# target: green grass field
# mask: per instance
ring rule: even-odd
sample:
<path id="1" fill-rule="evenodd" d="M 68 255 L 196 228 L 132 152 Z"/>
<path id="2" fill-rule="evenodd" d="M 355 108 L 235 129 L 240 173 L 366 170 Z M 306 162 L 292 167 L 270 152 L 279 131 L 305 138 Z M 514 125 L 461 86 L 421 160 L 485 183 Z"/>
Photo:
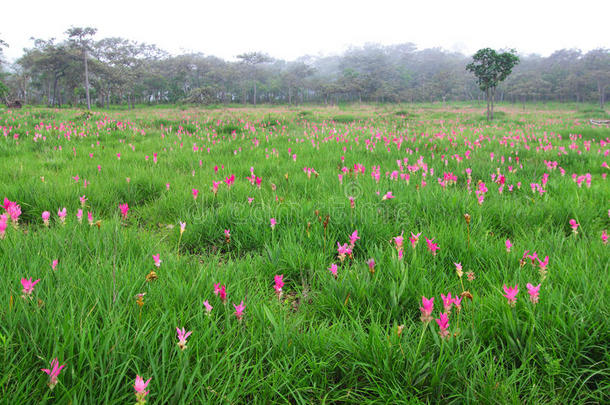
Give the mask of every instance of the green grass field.
<path id="1" fill-rule="evenodd" d="M 0 244 L 0 402 L 10 404 L 47 403 L 70 404 L 135 403 L 134 378 L 150 379 L 146 402 L 175 404 L 364 403 L 610 403 L 610 252 L 601 235 L 610 229 L 610 129 L 590 126 L 588 111 L 557 106 L 500 106 L 493 124 L 484 121 L 483 106 L 439 105 L 232 108 L 197 110 L 189 107 L 85 113 L 81 110 L 25 109 L 0 113 L 0 196 L 20 205 L 21 214 L 14 225 L 7 210 L 5 235 Z M 460 307 L 451 309 L 447 337 L 441 337 L 439 323 L 420 321 L 422 297 L 435 297 L 433 319 L 446 312 L 440 294 L 463 296 Z M 46 370 L 54 357 L 65 366 L 51 391 Z M 338 245 L 348 244 L 355 230 L 360 238 L 342 262 L 338 256 Z M 178 345 L 176 326 L 192 332 L 184 351 Z M 514 307 L 508 303 L 503 285 L 519 288 Z M 532 303 L 525 284 L 540 285 L 538 304 Z M 281 299 L 274 289 L 274 275 L 284 275 Z M 20 279 L 41 279 L 27 295 Z M 214 284 L 226 285 L 226 304 L 214 293 Z M 241 300 L 246 306 L 240 321 L 234 311 Z M 441 247 L 435 255 L 429 250 L 426 237 Z M 394 238 L 404 233 L 403 247 L 398 248 Z M 42 212 L 51 212 L 48 227 L 43 223 Z M 408 238 L 421 232 L 415 249 Z M 459 277 L 454 263 L 461 263 L 464 275 Z M 208 315 L 203 302 L 207 300 L 214 307 Z M 65 225 L 57 212 L 66 207 Z M 118 205 L 129 204 L 124 218 Z M 580 224 L 574 233 L 569 220 Z M 366 262 L 375 259 L 374 273 Z M 336 278 L 328 269 L 337 264 Z"/>

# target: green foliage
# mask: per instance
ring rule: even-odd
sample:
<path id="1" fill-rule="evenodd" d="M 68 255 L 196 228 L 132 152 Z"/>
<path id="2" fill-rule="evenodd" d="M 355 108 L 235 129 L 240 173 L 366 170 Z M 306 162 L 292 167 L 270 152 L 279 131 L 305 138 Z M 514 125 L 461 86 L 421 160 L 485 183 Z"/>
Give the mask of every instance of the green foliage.
<path id="1" fill-rule="evenodd" d="M 519 59 L 514 50 L 500 54 L 490 48 L 483 48 L 476 52 L 471 63 L 466 66 L 466 69 L 474 74 L 481 90 L 486 91 L 489 89 L 494 89 L 498 84 L 506 79 L 511 72 L 514 66 L 519 63 Z"/>
<path id="2" fill-rule="evenodd" d="M 469 104 L 443 106 L 345 106 L 346 112 L 338 116 L 336 108 L 308 107 L 307 112 L 281 108 L 233 109 L 155 108 L 85 113 L 80 110 L 30 109 L 0 113 L 0 121 L 11 123 L 10 133 L 0 139 L 0 197 L 19 202 L 23 211 L 18 231 L 9 226 L 0 244 L 0 393 L 6 403 L 133 403 L 135 374 L 151 379 L 148 403 L 593 403 L 609 403 L 610 380 L 608 247 L 599 238 L 608 226 L 608 188 L 599 140 L 608 137 L 608 129 L 592 128 L 572 110 L 531 104 L 526 112 L 504 105 L 494 125 L 485 124 Z M 472 294 L 450 316 L 451 339 L 440 340 L 437 323 L 424 324 L 419 320 L 422 295 L 435 297 L 435 318 L 442 309 L 440 293 L 460 293 L 464 287 Z M 420 168 L 407 181 L 383 175 L 397 169 L 396 161 L 408 157 L 412 166 L 420 157 L 434 171 L 423 188 Z M 357 229 L 360 239 L 334 279 L 326 268 L 338 261 L 335 247 Z M 526 249 L 550 256 L 548 277 L 542 281 L 537 267 L 519 261 Z M 44 369 L 55 356 L 66 365 L 54 390 L 48 390 Z M 472 188 L 480 179 L 490 188 L 482 206 L 467 189 L 465 168 L 472 169 Z M 423 232 L 415 250 L 405 238 L 404 257 L 399 261 L 392 237 Z M 40 278 L 31 299 L 21 299 L 20 278 Z M 511 308 L 502 295 L 502 284 L 520 285 L 515 308 Z M 184 352 L 177 347 L 176 326 L 194 331 Z M 511 192 L 488 180 L 499 169 L 509 184 L 524 183 Z M 539 181 L 543 173 L 551 173 L 544 195 L 532 194 L 528 184 Z M 525 284 L 542 282 L 538 305 L 529 303 Z M 74 215 L 79 208 L 92 212 L 100 227 L 78 222 Z M 436 182 L 443 172 L 454 172 L 459 182 L 443 190 Z M 507 133 L 528 137 L 528 148 L 506 146 Z M 577 187 L 570 174 L 592 173 L 592 187 Z M 345 174 L 341 185 L 336 175 L 358 163 L 367 167 L 366 175 Z M 236 184 L 211 193 L 211 183 L 235 174 Z M 279 301 L 272 288 L 274 274 L 284 274 L 283 298 Z M 213 293 L 214 283 L 226 284 L 229 301 L 225 305 Z M 533 137 L 565 149 L 566 154 L 534 147 Z M 454 261 L 475 274 L 473 281 L 456 277 Z M 442 248 L 435 257 L 428 252 L 424 238 L 433 238 Z M 236 321 L 233 304 L 246 302 L 244 321 Z M 249 184 L 250 166 L 263 180 L 260 188 Z M 69 212 L 65 226 L 60 224 L 55 212 L 65 206 Z M 558 161 L 566 175 L 548 169 L 544 161 Z M 381 165 L 379 183 L 368 175 L 372 165 Z M 129 203 L 128 219 L 121 220 L 117 206 Z M 41 212 L 52 212 L 50 228 L 42 225 Z M 581 225 L 574 236 L 567 221 L 574 217 Z M 152 254 L 161 254 L 161 268 L 153 267 Z M 391 189 L 397 198 L 383 201 L 380 195 Z M 208 317 L 202 303 L 206 299 L 215 307 Z M 377 261 L 374 275 L 367 267 L 369 257 Z M 320 176 L 303 174 L 303 167 L 313 167 Z M 134 296 L 146 292 L 141 309 Z M 279 221 L 274 231 L 268 226 L 271 216 Z M 446 156 L 464 156 L 470 150 L 471 157 L 460 161 Z M 153 268 L 158 280 L 144 281 Z M 179 220 L 187 223 L 184 235 L 179 233 Z M 401 148 L 391 141 L 403 133 Z M 224 229 L 232 231 L 229 244 L 224 238 Z M 158 163 L 143 158 L 158 153 Z M 515 245 L 506 253 L 506 237 Z M 57 270 L 50 270 L 53 259 L 59 259 Z M 417 116 L 405 126 L 404 115 Z M 467 229 L 463 213 L 472 215 Z M 347 197 L 356 196 L 353 211 Z M 47 138 L 33 141 L 36 132 Z M 568 148 L 575 141 L 580 151 Z M 85 193 L 85 208 L 78 200 Z M 201 193 L 193 200 L 193 187 Z"/>

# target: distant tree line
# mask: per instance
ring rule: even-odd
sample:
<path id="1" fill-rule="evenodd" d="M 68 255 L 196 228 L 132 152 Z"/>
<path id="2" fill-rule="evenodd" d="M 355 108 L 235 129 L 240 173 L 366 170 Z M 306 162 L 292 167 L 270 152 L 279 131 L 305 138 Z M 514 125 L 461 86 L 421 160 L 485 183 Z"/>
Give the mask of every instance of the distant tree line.
<path id="1" fill-rule="evenodd" d="M 123 104 L 131 107 L 137 103 L 157 104 L 182 102 L 208 104 L 235 103 L 251 104 L 262 103 L 281 104 L 359 102 L 421 102 L 486 99 L 473 74 L 465 69 L 472 60 L 469 56 L 436 48 L 419 50 L 413 43 L 386 46 L 372 45 L 351 49 L 340 55 L 319 57 L 305 56 L 290 62 L 272 58 L 260 51 L 238 55 L 236 61 L 228 61 L 212 56 L 196 53 L 173 56 L 155 46 L 120 38 L 95 39 L 96 30 L 89 27 L 68 29 L 64 39 L 33 39 L 33 44 L 11 67 L 2 62 L 2 48 L 8 44 L 0 40 L 0 87 L 6 96 L 32 104 L 46 104 L 50 106 L 74 105 L 107 107 L 112 104 Z M 584 53 L 576 49 L 562 49 L 547 57 L 535 55 L 520 55 L 520 62 L 509 77 L 497 86 L 494 95 L 496 101 L 524 102 L 529 101 L 596 102 L 603 106 L 610 88 L 610 49 L 597 49 Z"/>

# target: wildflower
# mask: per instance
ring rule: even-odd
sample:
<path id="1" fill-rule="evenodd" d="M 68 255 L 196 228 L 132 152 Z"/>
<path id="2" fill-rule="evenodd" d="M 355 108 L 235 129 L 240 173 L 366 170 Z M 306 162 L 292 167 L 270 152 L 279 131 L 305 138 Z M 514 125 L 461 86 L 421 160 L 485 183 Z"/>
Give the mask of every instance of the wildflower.
<path id="1" fill-rule="evenodd" d="M 419 238 L 421 234 L 421 232 L 417 234 L 413 234 L 411 231 L 411 236 L 409 239 L 413 249 L 414 248 L 415 248 L 418 242 Z"/>
<path id="2" fill-rule="evenodd" d="M 604 245 L 606 245 L 608 242 L 608 234 L 606 230 L 603 230 L 602 233 L 601 238 Z"/>
<path id="3" fill-rule="evenodd" d="M 502 285 L 505 292 L 504 296 L 507 298 L 509 305 L 514 306 L 515 306 L 516 302 L 516 296 L 519 290 L 518 289 L 518 284 L 514 286 L 516 287 L 507 287 L 506 285 Z"/>
<path id="4" fill-rule="evenodd" d="M 225 241 L 226 243 L 230 243 L 230 231 L 229 229 L 225 229 L 224 231 Z"/>
<path id="5" fill-rule="evenodd" d="M 422 296 L 422 307 L 419 308 L 421 312 L 421 321 L 425 323 L 432 321 L 432 315 L 434 303 L 434 297 L 428 299 L 424 296 Z"/>
<path id="6" fill-rule="evenodd" d="M 58 210 L 58 216 L 62 224 L 65 224 L 65 220 L 67 213 L 67 211 L 65 207 L 61 210 Z"/>
<path id="7" fill-rule="evenodd" d="M 361 238 L 358 235 L 358 231 L 356 230 L 351 234 L 350 239 L 350 244 L 353 249 L 354 246 L 356 241 Z"/>
<path id="8" fill-rule="evenodd" d="M 51 264 L 52 270 L 56 270 L 56 268 L 58 264 L 58 260 L 56 259 L 54 260 L 53 260 Z"/>
<path id="9" fill-rule="evenodd" d="M 2 214 L 1 216 L 0 214 L 0 239 L 4 239 L 7 226 L 7 220 L 6 215 Z"/>
<path id="10" fill-rule="evenodd" d="M 369 268 L 369 272 L 372 274 L 374 274 L 375 270 L 375 263 L 376 265 L 374 258 L 370 258 L 367 262 L 367 264 Z"/>
<path id="11" fill-rule="evenodd" d="M 393 238 L 396 246 L 395 246 L 397 250 L 401 250 L 403 246 L 403 237 L 401 232 L 401 235 L 399 235 Z"/>
<path id="12" fill-rule="evenodd" d="M 530 283 L 527 283 L 526 287 L 527 287 L 530 298 L 530 300 L 534 305 L 538 303 L 539 298 L 539 294 L 540 284 L 536 285 L 538 286 L 534 286 Z"/>
<path id="13" fill-rule="evenodd" d="M 142 405 L 146 403 L 145 398 L 149 391 L 145 391 L 151 379 L 150 377 L 147 381 L 145 381 L 138 375 L 137 374 L 135 381 L 134 388 L 136 392 L 135 393 L 138 405 Z"/>
<path id="14" fill-rule="evenodd" d="M 44 225 L 48 227 L 49 226 L 50 212 L 48 211 L 44 211 L 41 216 L 43 221 Z"/>
<path id="15" fill-rule="evenodd" d="M 456 272 L 459 278 L 462 278 L 463 274 L 462 266 L 461 263 L 455 263 L 454 261 L 454 264 L 456 268 Z"/>
<path id="16" fill-rule="evenodd" d="M 89 225 L 92 226 L 94 222 L 93 221 L 93 214 L 90 212 L 88 212 L 87 215 Z"/>
<path id="17" fill-rule="evenodd" d="M 347 254 L 351 256 L 352 251 L 351 250 L 346 243 L 342 245 L 338 242 L 337 241 L 337 246 L 338 246 L 337 250 L 338 254 L 338 258 L 343 262 Z"/>
<path id="18" fill-rule="evenodd" d="M 217 194 L 218 189 L 219 185 L 223 182 L 219 182 L 213 181 L 212 190 L 215 195 Z"/>
<path id="19" fill-rule="evenodd" d="M 185 328 L 179 329 L 181 328 L 176 327 L 179 343 L 178 341 L 178 346 L 179 346 L 182 351 L 188 347 L 186 346 L 188 337 L 192 334 L 192 331 L 187 332 L 186 333 Z"/>
<path id="20" fill-rule="evenodd" d="M 159 268 L 162 261 L 160 258 L 160 254 L 155 254 L 157 255 L 152 255 L 154 261 L 154 265 Z"/>
<path id="21" fill-rule="evenodd" d="M 141 308 L 144 304 L 144 295 L 145 297 L 146 293 L 140 293 L 135 295 L 137 305 Z"/>
<path id="22" fill-rule="evenodd" d="M 214 284 L 214 294 L 218 296 L 219 296 L 223 303 L 226 303 L 227 297 L 226 293 L 226 289 L 224 285 L 220 285 L 220 283 L 216 284 Z"/>
<path id="23" fill-rule="evenodd" d="M 129 208 L 127 203 L 123 204 L 119 204 L 119 208 L 121 212 L 124 221 L 126 219 Z"/>
<path id="24" fill-rule="evenodd" d="M 57 358 L 56 358 L 51 361 L 50 369 L 42 369 L 40 370 L 44 372 L 49 375 L 49 380 L 48 385 L 51 390 L 55 387 L 58 382 L 57 378 L 62 370 L 65 366 L 65 364 L 60 366 Z"/>
<path id="25" fill-rule="evenodd" d="M 33 282 L 31 277 L 28 279 L 22 278 L 21 281 L 22 287 L 23 285 L 23 289 L 22 291 L 23 293 L 22 298 L 31 297 L 34 287 L 40 280 L 41 279 L 38 279 L 34 281 Z"/>
<path id="26" fill-rule="evenodd" d="M 85 195 L 81 196 L 79 196 L 79 199 L 82 207 L 86 207 L 85 206 L 87 199 Z"/>
<path id="27" fill-rule="evenodd" d="M 473 271 L 469 271 L 466 273 L 468 281 L 471 282 L 475 279 L 475 275 Z"/>
<path id="28" fill-rule="evenodd" d="M 440 250 L 440 248 L 438 244 L 434 243 L 433 244 L 434 238 L 431 239 L 425 238 L 428 246 L 428 248 L 433 255 L 434 256 L 436 256 L 437 252 L 437 250 Z"/>
<path id="29" fill-rule="evenodd" d="M 543 280 L 546 278 L 548 262 L 549 262 L 549 257 L 547 256 L 544 257 L 546 258 L 542 261 L 539 259 L 537 259 L 539 263 L 539 272 Z M 532 262 L 533 264 L 533 259 Z"/>
<path id="30" fill-rule="evenodd" d="M 78 209 L 76 216 L 79 223 L 82 223 L 83 211 L 82 209 Z"/>
<path id="31" fill-rule="evenodd" d="M 507 239 L 505 242 L 506 250 L 509 254 L 511 249 L 511 248 L 513 245 L 510 240 L 511 239 Z"/>
<path id="32" fill-rule="evenodd" d="M 334 262 L 328 269 L 333 275 L 333 276 L 337 277 L 337 272 L 338 268 L 336 264 Z"/>
<path id="33" fill-rule="evenodd" d="M 209 304 L 208 300 L 205 300 L 203 303 L 204 306 L 206 310 L 206 315 L 210 315 L 213 308 L 213 306 Z"/>
<path id="34" fill-rule="evenodd" d="M 279 299 L 280 297 L 281 299 L 282 291 L 282 287 L 284 286 L 283 275 L 275 275 L 274 277 L 274 281 L 275 283 L 274 288 Z"/>
<path id="35" fill-rule="evenodd" d="M 458 310 L 458 312 L 461 311 L 461 306 L 462 298 L 461 296 L 457 296 L 453 298 L 453 304 L 455 305 Z"/>
<path id="36" fill-rule="evenodd" d="M 170 183 L 166 183 L 166 191 L 169 191 L 170 189 Z"/>
<path id="37" fill-rule="evenodd" d="M 180 235 L 182 235 L 184 233 L 186 225 L 186 222 L 179 222 L 180 228 Z"/>
<path id="38" fill-rule="evenodd" d="M 270 225 L 272 230 L 274 230 L 275 227 L 277 222 L 275 218 L 270 218 Z"/>
<path id="39" fill-rule="evenodd" d="M 443 303 L 444 308 L 446 313 L 449 314 L 451 310 L 453 303 L 453 299 L 450 292 L 446 296 L 442 294 L 441 295 L 441 296 Z"/>
<path id="40" fill-rule="evenodd" d="M 449 337 L 449 333 L 447 330 L 449 326 L 448 317 L 449 316 L 445 313 L 440 313 L 440 318 L 436 319 L 435 319 L 440 329 L 439 334 L 441 338 L 445 338 Z"/>
<path id="41" fill-rule="evenodd" d="M 578 233 L 577 230 L 579 226 L 575 219 L 570 219 L 569 222 L 570 225 L 574 234 L 576 234 Z"/>
<path id="42" fill-rule="evenodd" d="M 349 200 L 351 209 L 354 209 L 355 207 L 355 201 L 354 197 L 349 196 L 348 198 Z"/>
<path id="43" fill-rule="evenodd" d="M 250 197 L 247 198 L 248 204 L 249 204 L 251 205 L 254 200 L 254 198 Z"/>
<path id="44" fill-rule="evenodd" d="M 388 191 L 382 198 L 382 200 L 386 200 L 395 198 L 396 197 L 392 195 L 392 191 Z"/>
<path id="45" fill-rule="evenodd" d="M 192 190 L 192 194 L 195 201 L 196 200 L 199 192 L 197 189 L 193 188 Z"/>
<path id="46" fill-rule="evenodd" d="M 235 309 L 235 311 L 234 313 L 238 320 L 241 321 L 243 317 L 243 313 L 245 309 L 245 306 L 242 299 L 241 304 L 237 305 L 233 304 Z"/>

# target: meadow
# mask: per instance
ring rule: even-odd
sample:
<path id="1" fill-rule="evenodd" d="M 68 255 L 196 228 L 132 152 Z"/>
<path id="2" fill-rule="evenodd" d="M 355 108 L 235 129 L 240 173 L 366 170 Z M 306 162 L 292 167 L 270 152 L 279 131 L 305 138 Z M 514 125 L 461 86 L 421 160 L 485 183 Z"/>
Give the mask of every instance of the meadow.
<path id="1" fill-rule="evenodd" d="M 85 112 L 75 109 L 30 108 L 0 111 L 0 294 L 0 402 L 9 404 L 182 403 L 268 404 L 273 403 L 506 403 L 598 404 L 610 402 L 610 299 L 608 231 L 610 227 L 610 129 L 589 124 L 600 112 L 558 105 L 498 106 L 495 122 L 487 123 L 479 105 L 423 105 L 419 104 L 194 109 L 187 107 Z"/>

